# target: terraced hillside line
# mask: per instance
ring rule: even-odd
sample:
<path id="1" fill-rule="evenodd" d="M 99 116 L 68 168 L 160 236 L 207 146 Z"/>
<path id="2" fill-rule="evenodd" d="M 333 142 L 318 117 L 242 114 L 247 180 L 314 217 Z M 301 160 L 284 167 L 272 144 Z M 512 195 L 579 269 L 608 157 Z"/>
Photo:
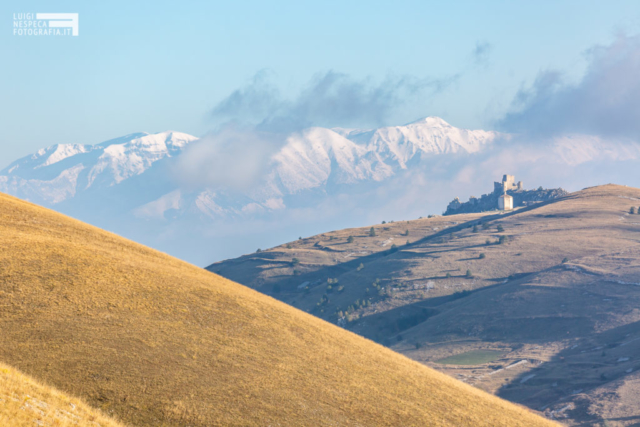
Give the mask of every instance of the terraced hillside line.
<path id="1" fill-rule="evenodd" d="M 2 333 L 1 360 L 43 381 L 133 425 L 201 426 L 222 425 L 322 425 L 545 426 L 553 423 L 529 411 L 446 376 L 379 345 L 248 288 L 171 257 L 74 220 L 8 196 L 0 195 L 0 329 Z"/>

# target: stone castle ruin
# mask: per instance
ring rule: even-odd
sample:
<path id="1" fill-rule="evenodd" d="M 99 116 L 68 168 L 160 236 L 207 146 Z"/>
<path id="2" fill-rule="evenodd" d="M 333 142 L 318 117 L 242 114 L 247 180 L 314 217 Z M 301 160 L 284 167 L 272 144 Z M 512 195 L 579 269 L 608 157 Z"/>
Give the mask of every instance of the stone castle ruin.
<path id="1" fill-rule="evenodd" d="M 494 192 L 502 195 L 503 194 L 510 190 L 516 191 L 523 190 L 523 184 L 520 180 L 516 185 L 515 181 L 515 177 L 512 175 L 508 175 L 504 174 L 503 177 L 502 182 L 494 182 Z"/>
<path id="2" fill-rule="evenodd" d="M 457 197 L 448 205 L 444 215 L 448 215 L 464 213 L 476 213 L 497 210 L 508 211 L 516 208 L 550 200 L 567 195 L 569 193 L 562 188 L 552 189 L 544 189 L 541 187 L 535 190 L 525 190 L 522 181 L 516 182 L 514 176 L 505 174 L 502 179 L 502 181 L 494 182 L 494 192 L 485 194 L 478 198 L 471 196 L 467 202 L 463 202 Z"/>

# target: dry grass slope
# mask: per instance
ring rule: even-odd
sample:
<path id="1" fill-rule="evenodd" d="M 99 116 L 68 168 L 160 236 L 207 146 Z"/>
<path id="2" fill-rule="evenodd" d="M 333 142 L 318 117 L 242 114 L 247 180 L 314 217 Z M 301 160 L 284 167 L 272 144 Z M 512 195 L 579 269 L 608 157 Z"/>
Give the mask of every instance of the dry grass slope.
<path id="1" fill-rule="evenodd" d="M 0 425 L 8 427 L 19 426 L 94 427 L 122 427 L 123 425 L 108 417 L 78 399 L 69 397 L 65 394 L 44 385 L 8 366 L 0 363 Z"/>
<path id="2" fill-rule="evenodd" d="M 553 423 L 526 410 L 455 380 L 385 348 L 240 285 L 183 262 L 98 229 L 0 193 L 0 329 L 2 333 L 1 360 L 65 392 L 75 395 L 133 425 L 408 425 L 541 426 Z"/>

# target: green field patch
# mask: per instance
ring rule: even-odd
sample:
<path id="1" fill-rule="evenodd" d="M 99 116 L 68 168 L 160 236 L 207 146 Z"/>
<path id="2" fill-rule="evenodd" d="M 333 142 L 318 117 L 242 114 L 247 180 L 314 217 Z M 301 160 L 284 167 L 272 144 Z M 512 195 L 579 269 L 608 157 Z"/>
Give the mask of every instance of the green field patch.
<path id="1" fill-rule="evenodd" d="M 490 362 L 502 356 L 505 352 L 496 350 L 473 350 L 467 352 L 451 356 L 441 359 L 435 361 L 436 363 L 454 365 L 476 365 Z"/>

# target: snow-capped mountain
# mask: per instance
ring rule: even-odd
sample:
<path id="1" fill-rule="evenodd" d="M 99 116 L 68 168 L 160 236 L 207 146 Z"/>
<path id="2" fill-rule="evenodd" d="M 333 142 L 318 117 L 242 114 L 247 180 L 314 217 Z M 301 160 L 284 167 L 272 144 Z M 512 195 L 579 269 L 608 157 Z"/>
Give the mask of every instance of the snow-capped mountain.
<path id="1" fill-rule="evenodd" d="M 201 144 L 207 144 L 210 139 L 170 131 L 153 134 L 136 133 L 94 145 L 62 144 L 51 146 L 14 162 L 0 172 L 0 191 L 46 206 L 96 225 L 189 259 L 178 247 L 176 236 L 190 232 L 200 238 L 220 224 L 231 221 L 236 225 L 254 221 L 267 221 L 266 217 L 283 218 L 290 214 L 308 219 L 308 212 L 319 211 L 331 196 L 354 197 L 371 191 L 408 171 L 422 167 L 438 158 L 463 156 L 479 152 L 501 136 L 495 132 L 459 129 L 436 117 L 429 117 L 406 125 L 365 130 L 315 127 L 283 136 L 265 163 L 264 173 L 251 188 L 242 191 L 223 185 L 186 185 L 176 175 L 181 170 L 175 166 Z"/>
<path id="2" fill-rule="evenodd" d="M 95 145 L 67 144 L 58 144 L 38 151 L 32 155 L 16 161 L 0 172 L 0 191 L 5 192 L 36 203 L 51 206 L 73 198 L 80 193 L 94 191 L 117 185 L 130 178 L 144 173 L 157 161 L 177 155 L 191 142 L 198 138 L 183 133 L 167 131 L 155 134 L 139 133 L 124 136 Z"/>
<path id="3" fill-rule="evenodd" d="M 453 127 L 440 118 L 430 117 L 407 125 L 368 130 L 313 128 L 289 135 L 271 161 L 269 171 L 260 184 L 243 195 L 230 193 L 220 188 L 202 188 L 195 191 L 186 191 L 165 177 L 167 187 L 153 200 L 149 200 L 150 193 L 133 195 L 128 191 L 122 195 L 138 201 L 130 212 L 139 217 L 162 217 L 166 211 L 186 210 L 201 213 L 210 218 L 247 213 L 252 214 L 286 207 L 282 198 L 308 190 L 319 189 L 330 192 L 332 187 L 367 182 L 380 182 L 409 167 L 411 162 L 418 162 L 424 157 L 461 152 L 475 153 L 498 137 L 495 132 L 463 130 Z M 144 177 L 153 166 L 179 155 L 198 138 L 183 133 L 167 131 L 155 134 L 140 133 L 128 135 L 96 145 L 61 144 L 40 150 L 32 155 L 16 161 L 0 172 L 0 190 L 37 203 L 53 207 L 83 194 L 90 193 L 95 195 L 118 186 L 135 177 Z M 157 174 L 150 174 L 149 179 L 157 179 Z M 141 190 L 150 187 L 148 182 Z M 137 179 L 137 184 L 146 179 Z"/>
<path id="4" fill-rule="evenodd" d="M 370 130 L 312 128 L 289 136 L 284 146 L 274 157 L 274 167 L 268 177 L 266 185 L 253 192 L 259 197 L 279 197 L 325 186 L 330 192 L 331 186 L 353 184 L 365 181 L 380 182 L 394 175 L 399 171 L 408 169 L 412 162 L 417 164 L 422 160 L 441 154 L 474 153 L 480 151 L 482 147 L 494 141 L 500 134 L 490 131 L 457 129 L 438 117 L 430 117 L 402 126 L 386 127 Z"/>

